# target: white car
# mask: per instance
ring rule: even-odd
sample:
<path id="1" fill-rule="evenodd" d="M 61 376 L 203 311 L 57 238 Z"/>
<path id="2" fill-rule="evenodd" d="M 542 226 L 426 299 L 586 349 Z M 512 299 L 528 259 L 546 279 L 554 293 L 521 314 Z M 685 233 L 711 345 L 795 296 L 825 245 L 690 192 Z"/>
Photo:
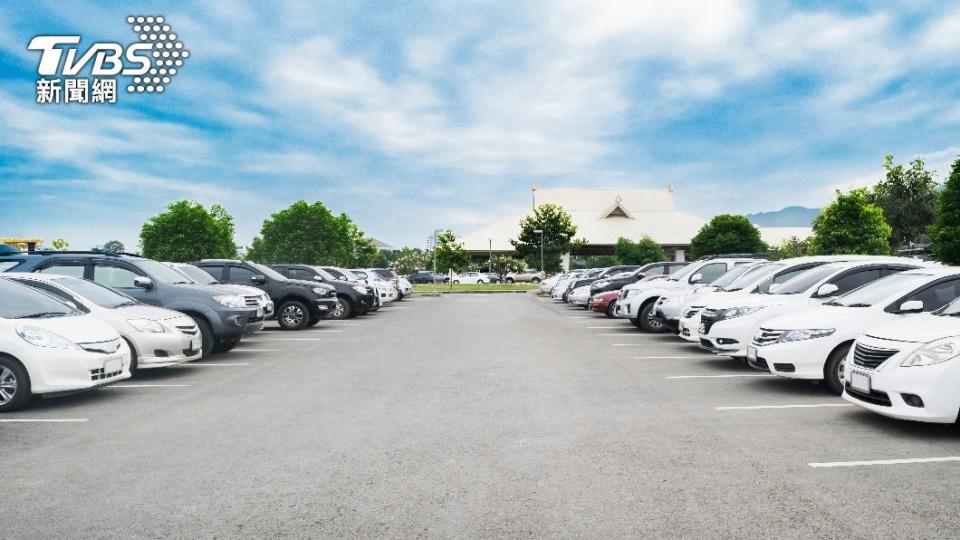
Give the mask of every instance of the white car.
<path id="1" fill-rule="evenodd" d="M 772 286 L 766 293 L 752 294 L 708 304 L 703 310 L 698 331 L 701 348 L 722 355 L 738 358 L 745 358 L 754 368 L 767 369 L 754 358 L 748 358 L 748 344 L 763 322 L 773 317 L 805 307 L 824 303 L 835 297 L 892 274 L 924 266 L 922 262 L 907 258 L 879 257 L 875 260 L 824 264 L 802 273 L 778 286 Z"/>
<path id="2" fill-rule="evenodd" d="M 492 282 L 489 274 L 480 272 L 466 272 L 462 274 L 455 274 L 451 275 L 453 284 L 488 284 Z"/>
<path id="3" fill-rule="evenodd" d="M 398 301 L 402 301 L 404 297 L 412 294 L 413 290 L 412 284 L 405 278 L 401 278 L 394 270 L 383 268 L 371 268 L 363 270 L 368 277 L 372 277 L 391 284 L 396 295 L 394 300 Z"/>
<path id="4" fill-rule="evenodd" d="M 246 296 L 254 296 L 258 298 L 258 304 L 263 310 L 265 318 L 271 316 L 274 310 L 274 304 L 268 294 L 259 288 L 245 285 L 233 284 L 223 284 L 207 272 L 196 266 L 186 263 L 176 263 L 166 262 L 165 264 L 169 266 L 194 283 L 201 285 L 212 285 L 237 292 Z"/>
<path id="5" fill-rule="evenodd" d="M 110 324 L 131 347 L 130 372 L 134 375 L 138 369 L 162 368 L 181 364 L 201 358 L 202 340 L 199 329 L 193 319 L 180 312 L 141 303 L 131 297 L 95 282 L 74 277 L 34 273 L 0 273 L 0 278 L 11 280 L 48 294 L 67 304 L 89 313 Z"/>
<path id="6" fill-rule="evenodd" d="M 659 316 L 666 326 L 676 333 L 679 333 L 679 321 L 685 311 L 685 307 L 695 300 L 715 291 L 722 289 L 749 271 L 757 271 L 763 266 L 772 263 L 762 262 L 751 265 L 747 264 L 733 267 L 711 284 L 696 286 L 694 288 L 675 292 L 660 297 L 655 304 L 655 313 Z"/>
<path id="7" fill-rule="evenodd" d="M 391 281 L 385 280 L 376 273 L 361 269 L 350 269 L 349 272 L 359 280 L 375 288 L 380 296 L 380 300 L 381 304 L 386 304 L 398 300 L 399 296 L 399 292 L 395 284 Z"/>
<path id="8" fill-rule="evenodd" d="M 587 284 L 576 288 L 570 291 L 568 298 L 570 304 L 576 306 L 588 307 L 587 306 L 591 296 L 590 289 L 591 284 Z"/>
<path id="9" fill-rule="evenodd" d="M 104 386 L 129 378 L 130 350 L 122 338 L 109 324 L 65 304 L 49 295 L 8 280 L 0 280 L 0 412 L 9 412 L 25 406 L 34 395 L 69 393 Z"/>
<path id="10" fill-rule="evenodd" d="M 637 327 L 649 332 L 663 332 L 667 329 L 655 310 L 655 305 L 661 296 L 667 296 L 691 290 L 695 287 L 711 283 L 737 265 L 753 265 L 763 260 L 751 257 L 736 257 L 730 258 L 712 257 L 707 259 L 699 260 L 681 268 L 665 279 L 639 282 L 623 287 L 617 300 L 614 315 L 618 318 L 628 318 Z"/>
<path id="11" fill-rule="evenodd" d="M 871 283 L 822 305 L 811 307 L 764 321 L 748 347 L 747 358 L 755 358 L 758 365 L 766 365 L 771 373 L 788 378 L 825 380 L 831 390 L 840 395 L 843 390 L 843 372 L 845 360 L 855 339 L 869 329 L 890 322 L 905 321 L 917 313 L 935 311 L 960 297 L 960 268 L 932 267 L 898 273 Z"/>
<path id="12" fill-rule="evenodd" d="M 873 328 L 857 339 L 846 359 L 844 399 L 863 408 L 888 417 L 924 422 L 945 423 L 957 423 L 960 407 L 960 360 L 960 300 L 932 314 L 923 314 Z"/>

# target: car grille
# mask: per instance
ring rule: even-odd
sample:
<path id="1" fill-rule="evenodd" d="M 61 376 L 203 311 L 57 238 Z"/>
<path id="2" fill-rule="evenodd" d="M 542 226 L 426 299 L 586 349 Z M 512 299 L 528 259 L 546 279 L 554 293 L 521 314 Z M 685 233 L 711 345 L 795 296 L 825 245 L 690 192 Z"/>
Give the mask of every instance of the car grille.
<path id="1" fill-rule="evenodd" d="M 755 360 L 748 360 L 748 365 L 756 369 L 765 371 L 769 371 L 769 366 L 766 360 L 762 358 L 758 358 Z"/>
<path id="2" fill-rule="evenodd" d="M 702 307 L 698 306 L 694 306 L 689 309 L 684 313 L 683 317 L 686 318 L 691 318 L 701 311 Z"/>
<path id="3" fill-rule="evenodd" d="M 79 343 L 78 345 L 83 349 L 89 352 L 101 354 L 111 354 L 116 352 L 121 346 L 122 341 L 119 337 L 118 339 L 103 342 L 85 343 Z"/>
<path id="4" fill-rule="evenodd" d="M 701 315 L 701 323 L 703 326 L 703 334 L 709 334 L 711 328 L 717 321 L 718 313 L 712 310 L 704 310 Z"/>
<path id="5" fill-rule="evenodd" d="M 774 330 L 761 328 L 759 333 L 753 336 L 752 341 L 753 344 L 759 346 L 764 346 L 772 344 L 778 341 L 781 336 L 786 332 L 782 330 Z"/>
<path id="6" fill-rule="evenodd" d="M 892 404 L 888 394 L 884 392 L 873 390 L 868 393 L 852 388 L 849 384 L 845 384 L 845 389 L 847 394 L 859 400 L 876 405 L 888 407 L 892 406 Z"/>
<path id="7" fill-rule="evenodd" d="M 854 352 L 854 364 L 863 367 L 870 369 L 875 369 L 889 358 L 897 353 L 897 350 L 876 348 L 857 343 Z"/>
<path id="8" fill-rule="evenodd" d="M 90 376 L 92 381 L 97 381 L 106 379 L 120 375 L 122 372 L 122 365 L 121 369 L 115 372 L 105 373 L 103 368 L 96 369 L 90 370 Z"/>
<path id="9" fill-rule="evenodd" d="M 259 306 L 260 302 L 260 297 L 253 295 L 244 296 L 246 305 L 249 306 L 255 307 Z"/>
<path id="10" fill-rule="evenodd" d="M 176 328 L 181 332 L 188 335 L 195 335 L 198 331 L 198 327 L 195 325 L 177 325 Z"/>

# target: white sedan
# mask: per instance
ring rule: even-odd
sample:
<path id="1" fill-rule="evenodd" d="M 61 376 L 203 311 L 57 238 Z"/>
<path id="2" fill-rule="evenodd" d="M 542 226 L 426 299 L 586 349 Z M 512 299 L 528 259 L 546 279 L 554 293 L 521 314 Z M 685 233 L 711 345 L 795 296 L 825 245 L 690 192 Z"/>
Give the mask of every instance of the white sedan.
<path id="1" fill-rule="evenodd" d="M 130 371 L 135 374 L 138 369 L 149 369 L 173 366 L 199 359 L 202 355 L 199 329 L 193 319 L 177 311 L 143 304 L 126 295 L 97 283 L 74 277 L 32 273 L 7 273 L 0 276 L 49 294 L 68 304 L 90 313 L 111 325 L 132 348 Z"/>
<path id="2" fill-rule="evenodd" d="M 907 320 L 890 323 L 872 329 L 857 339 L 846 359 L 844 399 L 867 410 L 893 418 L 934 423 L 956 423 L 960 409 L 960 343 L 960 300 L 933 314 L 921 314 Z"/>
<path id="3" fill-rule="evenodd" d="M 844 362 L 855 339 L 870 328 L 897 321 L 907 322 L 920 312 L 932 312 L 960 297 L 960 269 L 947 267 L 935 268 L 931 267 L 899 273 L 874 282 L 820 306 L 811 307 L 764 321 L 748 349 L 748 357 L 755 357 L 757 362 L 765 364 L 772 374 L 788 378 L 825 380 L 829 388 L 838 395 L 843 392 Z"/>
<path id="4" fill-rule="evenodd" d="M 568 296 L 569 302 L 571 305 L 578 306 L 587 307 L 590 297 L 590 283 L 573 289 Z"/>
<path id="5" fill-rule="evenodd" d="M 24 407 L 34 395 L 73 392 L 107 385 L 129 378 L 130 349 L 119 334 L 108 324 L 63 303 L 51 296 L 8 280 L 0 280 L 0 412 L 8 412 Z"/>
<path id="6" fill-rule="evenodd" d="M 466 272 L 462 274 L 454 274 L 452 278 L 454 284 L 489 284 L 491 281 L 489 274 L 478 272 Z"/>

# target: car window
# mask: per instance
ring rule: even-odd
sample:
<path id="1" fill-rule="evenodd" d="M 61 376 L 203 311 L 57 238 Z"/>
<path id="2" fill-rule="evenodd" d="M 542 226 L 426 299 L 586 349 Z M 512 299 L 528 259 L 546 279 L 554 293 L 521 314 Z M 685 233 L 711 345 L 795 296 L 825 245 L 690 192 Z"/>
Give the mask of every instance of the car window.
<path id="1" fill-rule="evenodd" d="M 176 270 L 182 273 L 195 282 L 204 285 L 217 284 L 218 280 L 202 269 L 192 265 L 186 264 L 179 264 L 175 266 Z"/>
<path id="2" fill-rule="evenodd" d="M 79 312 L 51 296 L 5 279 L 0 279 L 0 318 L 12 319 L 62 316 L 79 314 Z"/>
<path id="3" fill-rule="evenodd" d="M 833 305 L 853 307 L 870 307 L 893 296 L 915 288 L 930 280 L 931 276 L 927 274 L 911 274 L 895 274 L 873 282 L 832 300 L 828 305 Z"/>
<path id="4" fill-rule="evenodd" d="M 39 273 L 63 275 L 82 278 L 84 277 L 85 267 L 83 264 L 72 263 L 53 263 L 52 265 L 46 266 L 38 271 Z"/>
<path id="5" fill-rule="evenodd" d="M 128 269 L 114 265 L 100 264 L 96 264 L 94 270 L 94 281 L 106 286 L 116 288 L 135 288 L 134 280 L 140 275 Z"/>
<path id="6" fill-rule="evenodd" d="M 877 268 L 859 270 L 829 281 L 838 287 L 837 295 L 844 294 L 883 277 L 883 269 Z"/>
<path id="7" fill-rule="evenodd" d="M 900 303 L 908 301 L 919 301 L 923 302 L 923 311 L 932 311 L 938 309 L 960 297 L 960 279 L 954 279 L 934 284 L 903 299 Z"/>
<path id="8" fill-rule="evenodd" d="M 22 261 L 12 260 L 6 261 L 0 261 L 0 272 L 3 272 L 18 265 Z"/>
<path id="9" fill-rule="evenodd" d="M 716 280 L 722 275 L 727 272 L 727 267 L 725 263 L 712 263 L 703 266 L 700 270 L 694 273 L 694 275 L 699 274 L 701 275 L 701 283 L 711 283 Z"/>
<path id="10" fill-rule="evenodd" d="M 86 311 L 83 307 L 79 300 L 61 289 L 47 283 L 30 280 L 17 279 L 16 281 L 21 284 L 48 294 L 65 303 L 72 307 Z"/>
<path id="11" fill-rule="evenodd" d="M 744 265 L 735 266 L 731 269 L 712 282 L 712 285 L 722 288 L 728 285 L 748 271 L 752 267 Z"/>
<path id="12" fill-rule="evenodd" d="M 765 290 L 761 288 L 760 292 L 766 294 L 798 294 L 808 290 L 808 289 L 834 273 L 839 271 L 841 267 L 834 265 L 823 265 L 797 273 L 789 278 L 785 278 L 780 282 L 781 276 L 777 276 L 772 283 L 782 283 L 782 286 L 774 291 L 771 291 L 769 284 Z"/>
<path id="13" fill-rule="evenodd" d="M 231 283 L 244 284 L 252 284 L 252 278 L 255 274 L 253 271 L 244 267 L 231 266 L 229 273 L 229 280 Z"/>
<path id="14" fill-rule="evenodd" d="M 207 273 L 216 280 L 222 282 L 224 273 L 224 266 L 220 265 L 202 265 L 198 267 Z"/>
<path id="15" fill-rule="evenodd" d="M 257 263 L 251 262 L 246 263 L 255 270 L 259 272 L 268 278 L 280 281 L 285 281 L 287 278 L 278 272 L 267 266 Z"/>

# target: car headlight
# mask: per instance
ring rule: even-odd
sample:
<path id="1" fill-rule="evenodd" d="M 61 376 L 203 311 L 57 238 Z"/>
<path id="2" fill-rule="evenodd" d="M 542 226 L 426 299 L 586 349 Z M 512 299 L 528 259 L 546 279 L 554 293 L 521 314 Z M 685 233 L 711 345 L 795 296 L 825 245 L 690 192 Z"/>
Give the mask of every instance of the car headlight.
<path id="1" fill-rule="evenodd" d="M 326 287 L 315 287 L 311 290 L 319 296 L 327 296 L 334 290 L 333 287 L 328 286 Z"/>
<path id="2" fill-rule="evenodd" d="M 778 341 L 784 343 L 800 341 L 830 336 L 835 333 L 836 329 L 802 329 L 800 330 L 791 330 L 782 334 Z"/>
<path id="3" fill-rule="evenodd" d="M 743 306 L 741 307 L 736 307 L 723 310 L 720 313 L 720 319 L 730 319 L 749 315 L 767 307 L 765 306 Z"/>
<path id="4" fill-rule="evenodd" d="M 952 337 L 937 340 L 923 346 L 918 349 L 909 356 L 902 362 L 901 366 L 905 367 L 922 366 L 932 365 L 948 361 L 955 358 L 960 355 L 960 337 Z"/>
<path id="5" fill-rule="evenodd" d="M 359 285 L 355 285 L 351 288 L 358 293 L 362 294 L 366 294 L 367 291 L 365 287 Z"/>
<path id="6" fill-rule="evenodd" d="M 16 332 L 20 337 L 32 345 L 39 347 L 72 350 L 81 350 L 80 347 L 71 341 L 53 332 L 34 326 L 16 326 Z"/>
<path id="7" fill-rule="evenodd" d="M 148 319 L 134 319 L 126 321 L 139 332 L 152 333 L 164 333 L 165 331 L 164 327 L 156 321 Z"/>
<path id="8" fill-rule="evenodd" d="M 246 302 L 245 298 L 241 295 L 219 295 L 213 297 L 217 302 L 226 307 L 235 308 L 242 308 L 246 307 Z"/>

